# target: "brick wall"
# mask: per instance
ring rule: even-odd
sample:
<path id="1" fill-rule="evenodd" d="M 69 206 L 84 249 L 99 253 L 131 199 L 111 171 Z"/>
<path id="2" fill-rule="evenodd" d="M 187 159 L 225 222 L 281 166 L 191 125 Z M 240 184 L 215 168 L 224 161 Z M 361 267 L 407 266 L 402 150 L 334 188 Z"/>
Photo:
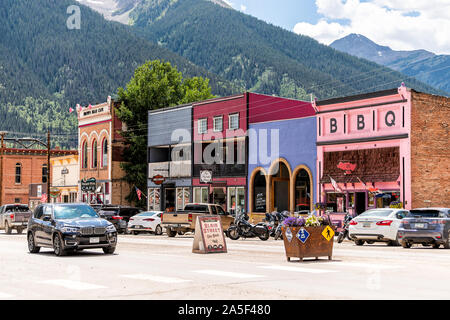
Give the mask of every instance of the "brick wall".
<path id="1" fill-rule="evenodd" d="M 430 206 L 450 207 L 450 99 L 448 98 L 421 93 L 412 91 L 411 132 L 411 176 L 412 208 L 424 207 L 429 206 L 427 200 L 431 201 Z"/>
<path id="2" fill-rule="evenodd" d="M 29 184 L 34 183 L 42 183 L 42 166 L 47 163 L 47 155 L 19 154 L 15 155 L 3 155 L 3 178 L 1 182 L 3 186 L 2 193 L 2 204 L 16 203 L 16 199 L 23 204 L 28 204 L 29 200 Z M 20 183 L 16 183 L 15 179 L 16 175 L 16 163 L 21 163 L 21 176 Z"/>

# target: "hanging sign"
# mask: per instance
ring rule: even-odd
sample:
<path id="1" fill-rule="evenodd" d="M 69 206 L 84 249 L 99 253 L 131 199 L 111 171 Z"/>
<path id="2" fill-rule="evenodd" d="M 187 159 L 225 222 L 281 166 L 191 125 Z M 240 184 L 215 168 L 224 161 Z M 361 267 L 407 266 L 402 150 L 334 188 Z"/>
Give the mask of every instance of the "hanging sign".
<path id="1" fill-rule="evenodd" d="M 224 233 L 223 231 L 220 217 L 214 216 L 198 216 L 196 222 L 194 239 L 192 253 L 227 253 L 227 250 Z"/>
<path id="2" fill-rule="evenodd" d="M 310 235 L 306 229 L 302 228 L 298 231 L 297 236 L 297 238 L 303 243 L 305 243 L 309 237 L 309 235 Z"/>
<path id="3" fill-rule="evenodd" d="M 81 191 L 88 192 L 94 192 L 96 188 L 96 180 L 95 178 L 91 178 L 86 180 L 85 179 L 81 180 Z"/>
<path id="4" fill-rule="evenodd" d="M 212 171 L 210 170 L 201 170 L 200 173 L 200 182 L 203 183 L 211 183 L 212 179 Z"/>

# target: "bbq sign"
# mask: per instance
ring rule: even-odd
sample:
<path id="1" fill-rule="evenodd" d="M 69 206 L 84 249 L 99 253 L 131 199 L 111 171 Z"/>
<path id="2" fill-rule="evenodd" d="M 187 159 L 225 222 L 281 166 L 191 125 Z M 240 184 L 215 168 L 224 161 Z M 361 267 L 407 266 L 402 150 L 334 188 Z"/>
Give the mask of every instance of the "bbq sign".
<path id="1" fill-rule="evenodd" d="M 356 164 L 355 164 L 348 162 L 339 162 L 338 166 L 336 167 L 342 170 L 343 170 L 345 175 L 350 174 L 356 169 Z"/>

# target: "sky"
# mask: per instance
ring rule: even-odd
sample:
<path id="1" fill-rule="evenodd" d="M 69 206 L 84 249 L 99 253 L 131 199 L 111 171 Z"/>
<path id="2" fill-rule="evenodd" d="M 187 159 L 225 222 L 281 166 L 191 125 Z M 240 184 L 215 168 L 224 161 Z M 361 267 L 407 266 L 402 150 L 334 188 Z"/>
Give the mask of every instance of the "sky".
<path id="1" fill-rule="evenodd" d="M 411 50 L 424 49 L 439 54 L 450 54 L 450 0 L 277 0 L 224 0 L 235 9 L 291 31 L 312 37 L 324 44 L 328 44 L 351 33 L 361 34 L 380 45 L 388 46 L 395 50 Z"/>

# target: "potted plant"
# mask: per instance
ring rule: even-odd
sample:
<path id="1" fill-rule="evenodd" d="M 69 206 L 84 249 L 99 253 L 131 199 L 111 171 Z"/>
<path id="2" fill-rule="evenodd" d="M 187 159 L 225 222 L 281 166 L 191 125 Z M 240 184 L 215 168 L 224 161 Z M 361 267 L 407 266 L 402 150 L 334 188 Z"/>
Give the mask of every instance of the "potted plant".
<path id="1" fill-rule="evenodd" d="M 290 217 L 284 220 L 282 228 L 283 238 L 286 255 L 288 261 L 294 257 L 298 258 L 303 262 L 303 258 L 312 257 L 317 259 L 322 256 L 327 256 L 330 261 L 332 258 L 332 254 L 334 234 L 334 229 L 328 217 L 317 217 L 313 215 L 309 215 L 307 218 L 299 217 Z"/>

